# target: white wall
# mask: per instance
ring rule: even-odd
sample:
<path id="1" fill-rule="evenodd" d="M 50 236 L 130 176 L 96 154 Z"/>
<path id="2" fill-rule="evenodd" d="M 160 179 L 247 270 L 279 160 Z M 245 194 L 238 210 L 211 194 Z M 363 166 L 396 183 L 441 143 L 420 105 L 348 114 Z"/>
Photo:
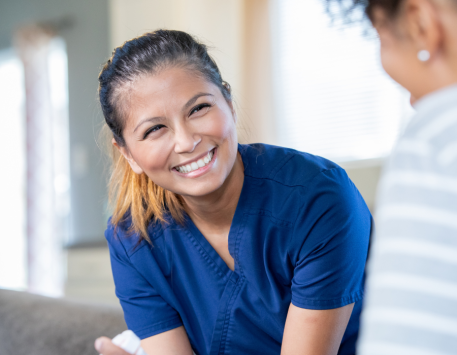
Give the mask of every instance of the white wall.
<path id="1" fill-rule="evenodd" d="M 384 159 L 371 159 L 369 160 L 364 160 L 352 162 L 348 162 L 340 164 L 346 171 L 349 177 L 359 190 L 371 212 L 375 213 L 378 183 L 382 173 L 383 165 L 385 161 Z"/>
<path id="2" fill-rule="evenodd" d="M 115 295 L 115 288 L 111 268 L 109 252 L 108 248 L 104 247 L 93 247 L 91 248 L 72 248 L 67 251 L 67 281 L 65 287 L 65 297 L 77 300 L 119 305 L 119 301 Z"/>

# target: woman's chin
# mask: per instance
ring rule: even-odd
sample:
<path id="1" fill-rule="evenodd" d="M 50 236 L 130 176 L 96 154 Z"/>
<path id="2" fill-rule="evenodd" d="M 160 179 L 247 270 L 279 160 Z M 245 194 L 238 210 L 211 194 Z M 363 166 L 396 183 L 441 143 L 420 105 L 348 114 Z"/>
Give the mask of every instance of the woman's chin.
<path id="1" fill-rule="evenodd" d="M 203 184 L 197 183 L 193 183 L 192 182 L 193 186 L 188 186 L 188 187 L 177 190 L 178 191 L 174 193 L 181 195 L 185 198 L 187 197 L 190 198 L 198 198 L 208 196 L 214 193 L 220 189 L 223 184 L 223 182 L 219 183 L 221 184 L 215 184 L 201 183 Z"/>

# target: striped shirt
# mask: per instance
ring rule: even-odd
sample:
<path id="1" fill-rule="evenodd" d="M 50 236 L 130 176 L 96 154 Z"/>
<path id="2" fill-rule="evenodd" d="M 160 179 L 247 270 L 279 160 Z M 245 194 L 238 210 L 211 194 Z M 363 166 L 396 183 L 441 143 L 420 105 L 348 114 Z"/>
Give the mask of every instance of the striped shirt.
<path id="1" fill-rule="evenodd" d="M 362 317 L 362 327 L 357 354 L 362 355 L 446 355 L 457 354 L 457 84 L 428 95 L 415 104 L 417 112 L 396 146 L 386 166 L 380 182 L 376 215 L 376 231 L 370 256 L 365 307 Z"/>

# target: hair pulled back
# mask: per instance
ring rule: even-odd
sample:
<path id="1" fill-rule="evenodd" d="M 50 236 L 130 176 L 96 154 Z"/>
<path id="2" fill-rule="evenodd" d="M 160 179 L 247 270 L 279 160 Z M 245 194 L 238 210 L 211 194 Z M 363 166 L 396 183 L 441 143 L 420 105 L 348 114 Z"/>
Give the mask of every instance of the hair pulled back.
<path id="1" fill-rule="evenodd" d="M 122 147 L 126 145 L 123 135 L 129 104 L 128 99 L 128 89 L 134 84 L 136 80 L 146 75 L 156 74 L 162 70 L 172 67 L 181 67 L 192 72 L 217 86 L 227 101 L 231 101 L 231 94 L 229 85 L 223 81 L 219 70 L 214 60 L 210 57 L 206 46 L 187 33 L 181 31 L 167 30 L 157 30 L 128 41 L 114 50 L 112 56 L 104 65 L 99 75 L 99 98 L 105 121 L 118 145 Z M 147 232 L 147 227 L 151 220 L 166 221 L 164 216 L 167 210 L 173 219 L 179 222 L 183 221 L 183 206 L 180 196 L 164 189 L 157 185 L 144 174 L 139 175 L 133 172 L 125 158 L 113 148 L 113 167 L 110 180 L 110 200 L 114 208 L 111 223 L 116 227 L 129 213 L 132 220 L 131 231 L 139 233 L 140 237 L 150 242 Z"/>

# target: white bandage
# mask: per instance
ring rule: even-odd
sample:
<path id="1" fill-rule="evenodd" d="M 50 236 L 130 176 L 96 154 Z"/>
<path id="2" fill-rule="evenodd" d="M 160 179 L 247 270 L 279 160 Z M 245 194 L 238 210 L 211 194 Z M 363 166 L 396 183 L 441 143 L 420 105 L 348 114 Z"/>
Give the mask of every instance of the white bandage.
<path id="1" fill-rule="evenodd" d="M 112 343 L 117 346 L 121 348 L 130 354 L 135 355 L 147 355 L 141 347 L 140 344 L 140 340 L 131 330 L 127 330 L 112 339 Z"/>

